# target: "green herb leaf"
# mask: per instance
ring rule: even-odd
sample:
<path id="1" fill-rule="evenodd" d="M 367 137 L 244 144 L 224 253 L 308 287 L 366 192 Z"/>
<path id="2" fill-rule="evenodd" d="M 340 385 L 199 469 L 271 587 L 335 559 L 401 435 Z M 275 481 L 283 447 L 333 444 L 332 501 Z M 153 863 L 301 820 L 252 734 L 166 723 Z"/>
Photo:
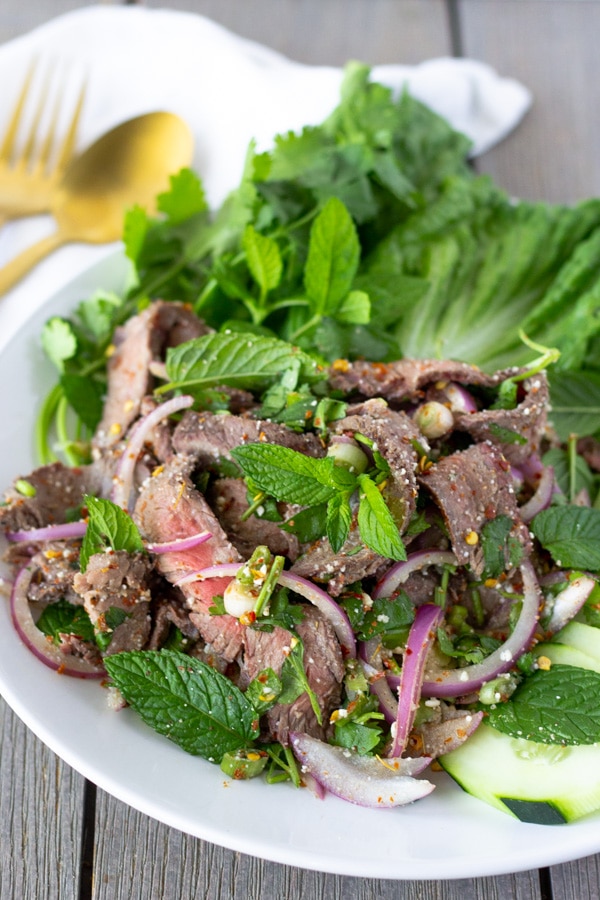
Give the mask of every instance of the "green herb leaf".
<path id="1" fill-rule="evenodd" d="M 267 667 L 258 674 L 250 683 L 245 692 L 246 699 L 250 702 L 260 717 L 277 702 L 281 693 L 283 685 L 281 680 L 271 667 Z"/>
<path id="2" fill-rule="evenodd" d="M 342 301 L 335 314 L 337 321 L 352 324 L 368 324 L 371 319 L 371 304 L 368 294 L 363 291 L 357 290 L 351 290 Z"/>
<path id="3" fill-rule="evenodd" d="M 332 549 L 336 553 L 340 551 L 347 539 L 349 533 L 352 520 L 352 511 L 350 505 L 348 494 L 341 492 L 333 495 L 327 505 L 327 511 L 326 528 L 328 540 Z"/>
<path id="4" fill-rule="evenodd" d="M 521 560 L 523 553 L 523 549 L 520 543 L 511 533 L 514 523 L 510 517 L 502 515 L 486 523 L 481 530 L 481 545 L 484 557 L 484 578 L 497 578 L 509 568 L 517 566 Z"/>
<path id="5" fill-rule="evenodd" d="M 55 644 L 60 644 L 60 635 L 65 634 L 75 635 L 83 640 L 94 641 L 94 629 L 88 614 L 82 606 L 74 605 L 62 598 L 46 607 L 37 621 L 37 628 L 45 634 L 51 637 Z"/>
<path id="6" fill-rule="evenodd" d="M 281 279 L 283 265 L 279 248 L 275 240 L 259 233 L 252 225 L 248 225 L 244 232 L 242 242 L 246 257 L 247 263 L 253 278 L 259 286 L 262 297 L 278 286 Z"/>
<path id="7" fill-rule="evenodd" d="M 115 654 L 104 661 L 112 681 L 123 695 L 128 703 L 151 728 L 164 735 L 190 753 L 218 763 L 225 753 L 247 746 L 257 737 L 256 712 L 244 695 L 232 682 L 213 668 L 197 659 L 175 651 L 134 651 Z"/>
<path id="8" fill-rule="evenodd" d="M 80 558 L 81 571 L 85 572 L 90 558 L 93 554 L 109 550 L 117 551 L 122 550 L 131 553 L 144 551 L 144 544 L 137 528 L 131 517 L 123 510 L 115 504 L 108 500 L 86 495 L 83 500 L 88 510 L 88 525 L 82 543 Z"/>
<path id="9" fill-rule="evenodd" d="M 337 490 L 352 488 L 356 481 L 351 474 L 335 467 L 332 459 L 326 458 L 316 459 L 280 445 L 266 444 L 249 444 L 232 450 L 232 455 L 244 473 L 261 490 L 279 500 L 306 506 L 314 506 L 326 502 L 332 498 Z"/>
<path id="10" fill-rule="evenodd" d="M 166 214 L 171 224 L 175 225 L 183 222 L 187 219 L 207 209 L 207 202 L 201 182 L 197 175 L 190 168 L 183 168 L 177 173 L 170 176 L 170 190 L 157 196 L 157 209 Z"/>
<path id="11" fill-rule="evenodd" d="M 406 550 L 400 536 L 398 528 L 378 488 L 368 476 L 362 475 L 358 477 L 361 493 L 358 514 L 358 522 L 361 538 L 368 547 L 385 558 L 397 560 L 406 560 Z"/>
<path id="12" fill-rule="evenodd" d="M 159 389 L 160 393 L 178 388 L 188 391 L 201 390 L 211 386 L 224 385 L 233 386 L 253 391 L 264 390 L 289 368 L 291 360 L 299 359 L 301 380 L 309 382 L 319 380 L 322 376 L 315 361 L 298 348 L 278 339 L 250 334 L 209 334 L 169 349 L 166 361 L 167 374 L 170 381 Z"/>
<path id="13" fill-rule="evenodd" d="M 311 229 L 308 256 L 304 274 L 304 283 L 307 294 L 314 303 L 316 314 L 323 315 L 334 313 L 343 299 L 349 292 L 358 267 L 360 255 L 360 247 L 354 223 L 344 204 L 337 197 L 331 197 L 327 202 L 315 220 Z"/>
<path id="14" fill-rule="evenodd" d="M 595 571 L 600 571 L 600 509 L 572 506 L 551 507 L 538 513 L 530 524 L 530 529 L 541 544 L 551 555 L 556 564 L 564 568 L 572 568 Z"/>
<path id="15" fill-rule="evenodd" d="M 44 351 L 60 372 L 64 370 L 65 361 L 71 359 L 77 351 L 77 341 L 70 324 L 62 318 L 55 316 L 46 322 L 42 332 L 41 340 Z"/>
<path id="16" fill-rule="evenodd" d="M 558 436 L 565 442 L 572 433 L 581 436 L 594 435 L 600 432 L 600 375 L 593 372 L 553 372 L 550 377 L 551 412 L 550 417 Z"/>
<path id="17" fill-rule="evenodd" d="M 538 670 L 526 679 L 509 700 L 489 710 L 488 724 L 506 734 L 542 743 L 576 745 L 597 743 L 600 739 L 600 674 L 592 671 L 561 664 L 555 664 L 547 671 Z"/>
<path id="18" fill-rule="evenodd" d="M 293 637 L 291 641 L 293 645 L 283 664 L 281 672 L 282 691 L 278 699 L 280 703 L 292 703 L 301 695 L 306 692 L 308 696 L 317 721 L 322 725 L 322 715 L 318 700 L 308 681 L 303 663 L 304 655 L 304 647 L 299 638 Z"/>

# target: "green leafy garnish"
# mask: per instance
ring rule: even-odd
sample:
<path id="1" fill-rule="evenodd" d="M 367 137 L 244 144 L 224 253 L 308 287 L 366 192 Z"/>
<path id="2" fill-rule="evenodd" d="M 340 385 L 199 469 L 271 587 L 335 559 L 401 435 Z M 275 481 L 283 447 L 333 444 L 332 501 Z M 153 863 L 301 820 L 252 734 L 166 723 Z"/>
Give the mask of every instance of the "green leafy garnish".
<path id="1" fill-rule="evenodd" d="M 566 568 L 572 568 L 595 571 L 600 571 L 600 509 L 574 506 L 558 506 L 546 509 L 537 514 L 530 524 L 530 529 L 543 547 L 549 552 L 557 565 Z"/>
<path id="2" fill-rule="evenodd" d="M 37 628 L 52 639 L 55 644 L 60 644 L 60 634 L 70 634 L 75 635 L 83 640 L 94 641 L 95 637 L 92 623 L 87 612 L 83 606 L 75 605 L 62 598 L 57 601 L 48 605 L 37 620 Z"/>
<path id="3" fill-rule="evenodd" d="M 80 558 L 81 571 L 85 572 L 91 556 L 109 550 L 117 551 L 122 550 L 132 553 L 144 551 L 144 544 L 137 528 L 131 517 L 123 510 L 111 501 L 87 495 L 83 499 L 88 511 L 88 525 L 82 543 Z"/>
<path id="4" fill-rule="evenodd" d="M 119 653 L 106 658 L 105 665 L 112 681 L 141 718 L 157 732 L 164 735 L 190 753 L 218 763 L 225 753 L 246 747 L 257 737 L 257 722 L 256 711 L 240 690 L 226 677 L 199 660 L 176 651 L 135 651 Z"/>

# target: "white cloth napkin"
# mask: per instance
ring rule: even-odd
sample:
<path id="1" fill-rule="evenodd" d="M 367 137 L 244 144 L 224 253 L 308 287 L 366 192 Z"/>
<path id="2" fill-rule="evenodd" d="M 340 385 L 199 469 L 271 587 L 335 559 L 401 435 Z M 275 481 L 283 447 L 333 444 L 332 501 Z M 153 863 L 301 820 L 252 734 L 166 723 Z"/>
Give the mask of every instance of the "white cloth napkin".
<path id="1" fill-rule="evenodd" d="M 238 37 L 212 21 L 195 14 L 134 6 L 91 6 L 66 14 L 0 47 L 0 82 L 3 86 L 0 113 L 0 131 L 2 135 L 21 84 L 33 59 L 37 59 L 36 78 L 41 81 L 52 71 L 50 92 L 64 75 L 68 85 L 64 106 L 67 114 L 85 78 L 88 85 L 77 145 L 80 151 L 107 130 L 130 117 L 154 110 L 167 110 L 182 116 L 190 126 L 195 136 L 194 168 L 201 174 L 210 204 L 216 207 L 239 180 L 248 143 L 253 138 L 261 149 L 269 146 L 277 133 L 320 122 L 338 102 L 342 72 L 340 68 L 299 64 L 259 44 Z M 474 60 L 439 58 L 414 66 L 394 65 L 374 66 L 371 77 L 399 91 L 405 85 L 415 97 L 425 102 L 473 140 L 473 155 L 483 152 L 511 132 L 531 103 L 529 91 L 515 80 L 500 77 L 488 66 Z M 47 297 L 94 262 L 113 251 L 115 245 L 92 246 L 79 244 L 59 249 L 5 296 L 0 305 L 0 335 L 5 339 Z M 53 230 L 53 220 L 45 215 L 9 224 L 0 230 L 0 265 L 37 238 Z"/>

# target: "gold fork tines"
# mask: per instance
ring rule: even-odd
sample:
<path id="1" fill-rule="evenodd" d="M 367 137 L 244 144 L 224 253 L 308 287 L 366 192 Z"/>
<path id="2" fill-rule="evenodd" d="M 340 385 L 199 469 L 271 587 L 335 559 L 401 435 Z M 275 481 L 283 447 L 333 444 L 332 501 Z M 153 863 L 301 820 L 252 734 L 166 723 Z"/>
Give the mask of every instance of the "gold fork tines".
<path id="1" fill-rule="evenodd" d="M 63 139 L 59 141 L 57 135 L 64 102 L 64 84 L 57 86 L 48 123 L 44 129 L 44 114 L 47 109 L 50 79 L 46 78 L 36 102 L 29 128 L 21 147 L 19 141 L 27 108 L 31 106 L 30 99 L 36 67 L 35 61 L 29 69 L 9 120 L 0 148 L 0 224 L 11 218 L 48 211 L 52 194 L 75 148 L 77 131 L 85 96 L 85 83 L 81 87 Z"/>

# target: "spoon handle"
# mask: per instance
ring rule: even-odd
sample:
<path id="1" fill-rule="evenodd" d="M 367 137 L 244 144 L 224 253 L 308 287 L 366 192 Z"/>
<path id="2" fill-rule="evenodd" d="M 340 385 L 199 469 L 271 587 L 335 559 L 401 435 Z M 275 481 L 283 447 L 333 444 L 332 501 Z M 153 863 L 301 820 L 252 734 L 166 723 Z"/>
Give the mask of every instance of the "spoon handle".
<path id="1" fill-rule="evenodd" d="M 0 269 L 0 296 L 4 294 L 28 273 L 34 266 L 48 255 L 67 241 L 68 237 L 59 229 L 24 250 Z"/>

